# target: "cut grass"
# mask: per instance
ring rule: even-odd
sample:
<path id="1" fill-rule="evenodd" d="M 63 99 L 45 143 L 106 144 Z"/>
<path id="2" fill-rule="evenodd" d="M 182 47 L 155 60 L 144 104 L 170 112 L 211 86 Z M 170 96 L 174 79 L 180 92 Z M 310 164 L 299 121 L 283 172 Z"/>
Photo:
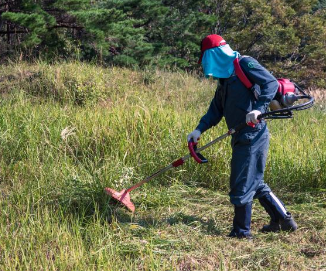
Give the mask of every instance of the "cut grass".
<path id="1" fill-rule="evenodd" d="M 96 208 L 91 215 L 81 213 L 63 213 L 52 208 L 28 205 L 18 210 L 11 206 L 2 206 L 1 222 L 2 226 L 2 269 L 34 269 L 122 270 L 322 270 L 325 266 L 326 208 L 322 204 L 325 200 L 325 196 L 315 197 L 312 202 L 302 203 L 291 202 L 288 206 L 299 224 L 299 230 L 295 233 L 262 234 L 257 231 L 269 220 L 262 208 L 255 202 L 252 223 L 252 230 L 255 237 L 253 242 L 230 239 L 226 237 L 230 230 L 233 210 L 226 195 L 212 190 L 176 184 L 168 187 L 145 188 L 133 193 L 133 198 L 137 207 L 136 214 L 132 215 L 124 209 L 114 205 L 99 206 L 100 202 L 95 202 Z"/>

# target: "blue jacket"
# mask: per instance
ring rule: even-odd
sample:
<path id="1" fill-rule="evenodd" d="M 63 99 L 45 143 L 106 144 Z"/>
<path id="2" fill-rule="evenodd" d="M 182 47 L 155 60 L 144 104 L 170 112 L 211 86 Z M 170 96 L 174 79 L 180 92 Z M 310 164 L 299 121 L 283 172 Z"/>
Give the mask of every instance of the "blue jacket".
<path id="1" fill-rule="evenodd" d="M 206 114 L 201 119 L 196 129 L 200 130 L 202 133 L 213 126 L 217 125 L 224 116 L 229 129 L 234 128 L 238 125 L 246 121 L 246 114 L 253 110 L 258 110 L 263 113 L 267 111 L 269 104 L 275 95 L 278 87 L 278 83 L 276 78 L 256 60 L 254 58 L 245 56 L 240 58 L 240 64 L 242 69 L 250 81 L 255 84 L 252 90 L 247 89 L 235 74 L 228 78 L 224 79 L 219 79 L 219 84 L 208 110 Z M 239 133 L 244 133 L 254 129 L 248 126 Z M 261 130 L 265 123 L 263 122 L 255 126 Z"/>

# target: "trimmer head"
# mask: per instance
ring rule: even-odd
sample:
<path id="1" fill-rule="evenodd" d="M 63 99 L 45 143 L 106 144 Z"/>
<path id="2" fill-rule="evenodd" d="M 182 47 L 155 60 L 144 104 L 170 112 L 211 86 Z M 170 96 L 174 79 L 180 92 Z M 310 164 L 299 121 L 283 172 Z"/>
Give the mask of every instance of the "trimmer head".
<path id="1" fill-rule="evenodd" d="M 123 191 L 118 192 L 113 189 L 109 188 L 105 188 L 105 192 L 117 201 L 124 205 L 127 208 L 132 212 L 136 211 L 135 210 L 135 207 L 133 203 L 131 201 L 129 191 L 128 193 L 126 189 L 121 190 Z"/>

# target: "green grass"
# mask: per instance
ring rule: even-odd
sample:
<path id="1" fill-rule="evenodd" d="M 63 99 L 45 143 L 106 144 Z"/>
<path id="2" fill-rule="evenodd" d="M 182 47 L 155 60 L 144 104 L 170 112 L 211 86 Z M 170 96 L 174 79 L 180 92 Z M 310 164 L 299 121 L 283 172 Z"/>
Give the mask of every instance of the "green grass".
<path id="1" fill-rule="evenodd" d="M 119 190 L 133 184 L 187 153 L 186 136 L 196 126 L 200 116 L 206 111 L 215 89 L 214 83 L 186 73 L 171 73 L 160 71 L 135 71 L 113 67 L 103 68 L 82 63 L 63 63 L 58 65 L 15 63 L 0 67 L 0 209 L 0 270 L 326 270 L 326 203 L 326 111 L 322 104 L 312 110 L 296 113 L 293 120 L 276 120 L 269 122 L 271 144 L 265 179 L 275 192 L 287 205 L 299 224 L 297 233 L 262 234 L 257 231 L 269 220 L 262 208 L 255 202 L 252 229 L 256 237 L 253 243 L 226 238 L 232 223 L 232 207 L 228 199 L 228 186 L 230 153 L 229 138 L 204 151 L 210 163 L 201 166 L 192 161 L 157 178 L 131 193 L 136 209 L 135 215 L 111 203 L 102 188 L 109 187 Z M 202 135 L 201 145 L 226 132 L 225 122 Z"/>

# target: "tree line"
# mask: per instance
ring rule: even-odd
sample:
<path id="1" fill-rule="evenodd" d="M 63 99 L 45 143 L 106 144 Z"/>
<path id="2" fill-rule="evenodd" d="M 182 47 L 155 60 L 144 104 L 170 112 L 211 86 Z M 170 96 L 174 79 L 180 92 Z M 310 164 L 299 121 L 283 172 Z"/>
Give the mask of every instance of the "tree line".
<path id="1" fill-rule="evenodd" d="M 0 0 L 0 55 L 2 60 L 18 56 L 22 59 L 32 59 L 39 58 L 53 60 L 73 58 L 85 61 L 95 60 L 107 65 L 135 66 L 139 67 L 152 66 L 173 69 L 195 70 L 199 68 L 197 63 L 200 52 L 199 42 L 205 35 L 213 33 L 222 35 L 233 48 L 241 53 L 255 57 L 279 76 L 289 75 L 307 85 L 325 86 L 326 64 L 326 0 L 183 0 L 176 1 L 170 0 Z"/>

